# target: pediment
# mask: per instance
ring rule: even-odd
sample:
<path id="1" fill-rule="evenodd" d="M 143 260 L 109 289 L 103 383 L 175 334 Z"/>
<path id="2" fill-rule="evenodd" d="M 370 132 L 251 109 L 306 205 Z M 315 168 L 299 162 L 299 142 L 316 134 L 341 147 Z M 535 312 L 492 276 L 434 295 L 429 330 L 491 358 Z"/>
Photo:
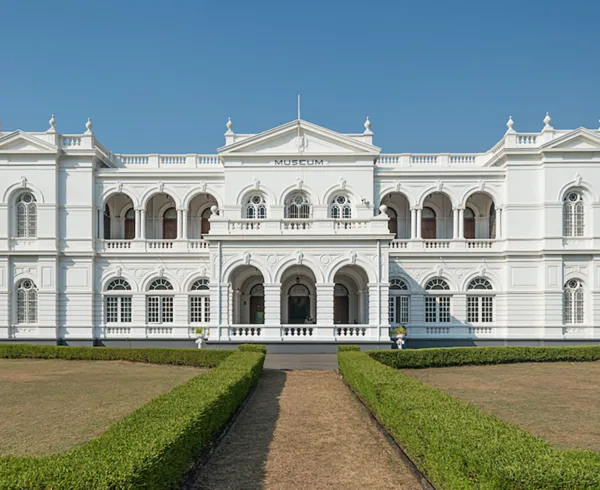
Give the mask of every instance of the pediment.
<path id="1" fill-rule="evenodd" d="M 293 155 L 354 155 L 359 154 L 378 155 L 381 149 L 368 143 L 359 140 L 301 120 L 291 122 L 268 131 L 263 132 L 238 142 L 223 147 L 218 150 L 219 154 L 226 155 Z"/>
<path id="2" fill-rule="evenodd" d="M 57 149 L 55 146 L 21 131 L 16 131 L 0 137 L 0 153 L 56 153 Z"/>
<path id="3" fill-rule="evenodd" d="M 585 128 L 580 128 L 546 144 L 542 147 L 546 150 L 600 150 L 600 134 L 597 133 Z"/>

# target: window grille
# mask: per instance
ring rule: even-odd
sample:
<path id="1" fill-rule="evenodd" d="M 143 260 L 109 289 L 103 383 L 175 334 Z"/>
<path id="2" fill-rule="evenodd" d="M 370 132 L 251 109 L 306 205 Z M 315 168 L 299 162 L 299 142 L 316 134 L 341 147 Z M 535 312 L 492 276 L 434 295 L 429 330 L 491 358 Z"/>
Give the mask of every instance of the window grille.
<path id="1" fill-rule="evenodd" d="M 22 238 L 33 238 L 37 236 L 37 206 L 35 198 L 32 193 L 22 193 L 19 197 L 16 204 L 17 220 L 17 237 Z"/>
<path id="2" fill-rule="evenodd" d="M 173 302 L 174 298 L 171 296 L 147 296 L 147 313 L 148 323 L 173 323 Z"/>
<path id="3" fill-rule="evenodd" d="M 267 217 L 266 201 L 262 195 L 252 195 L 246 202 L 245 208 L 245 212 L 246 218 L 251 219 L 266 219 Z"/>
<path id="4" fill-rule="evenodd" d="M 493 323 L 493 307 L 494 297 L 489 295 L 484 296 L 469 294 L 467 297 L 467 321 L 471 323 Z M 478 291 L 491 291 L 493 288 L 489 280 L 481 277 L 477 277 L 470 281 L 466 289 L 471 293 Z"/>
<path id="5" fill-rule="evenodd" d="M 409 322 L 409 313 L 410 297 L 406 294 L 401 294 L 402 291 L 408 291 L 408 286 L 405 281 L 399 278 L 392 278 L 390 281 L 389 314 L 389 321 L 393 324 L 405 324 Z"/>
<path id="6" fill-rule="evenodd" d="M 148 289 L 151 291 L 154 290 L 173 290 L 173 287 L 171 283 L 166 279 L 162 278 L 158 278 L 153 281 L 150 285 Z"/>
<path id="7" fill-rule="evenodd" d="M 341 218 L 343 219 L 347 219 L 351 218 L 352 214 L 352 210 L 350 201 L 346 196 L 342 195 L 338 195 L 333 198 L 331 202 L 330 213 L 331 218 L 337 219 Z"/>
<path id="8" fill-rule="evenodd" d="M 27 279 L 20 282 L 17 288 L 17 324 L 33 324 L 37 323 L 38 313 L 38 293 L 36 285 L 30 280 Z"/>
<path id="9" fill-rule="evenodd" d="M 432 295 L 429 292 L 429 295 L 425 297 L 425 322 L 432 323 L 449 323 L 451 320 L 450 312 L 451 308 L 451 296 L 440 296 Z M 438 278 L 434 278 L 427 283 L 425 289 L 428 291 L 446 291 L 450 289 L 448 284 L 444 279 Z"/>
<path id="10" fill-rule="evenodd" d="M 208 279 L 202 278 L 197 280 L 192 284 L 191 291 L 192 294 L 189 298 L 189 317 L 191 323 L 210 323 L 210 299 L 208 295 L 209 293 Z"/>
<path id="11" fill-rule="evenodd" d="M 131 291 L 132 289 L 128 281 L 122 278 L 114 278 L 108 285 L 106 289 L 107 294 L 105 297 L 105 313 L 106 323 L 130 323 L 132 320 L 132 298 L 128 294 L 127 296 L 114 294 L 111 293 L 126 291 Z"/>
<path id="12" fill-rule="evenodd" d="M 286 200 L 285 217 L 291 219 L 310 219 L 311 208 L 310 203 L 306 195 L 302 193 L 295 193 Z"/>
<path id="13" fill-rule="evenodd" d="M 563 292 L 563 306 L 564 324 L 584 324 L 584 290 L 582 282 L 577 279 L 573 279 L 566 282 Z"/>
<path id="14" fill-rule="evenodd" d="M 584 203 L 582 194 L 578 192 L 569 192 L 565 197 L 563 207 L 563 235 L 566 237 L 580 237 L 584 236 Z"/>

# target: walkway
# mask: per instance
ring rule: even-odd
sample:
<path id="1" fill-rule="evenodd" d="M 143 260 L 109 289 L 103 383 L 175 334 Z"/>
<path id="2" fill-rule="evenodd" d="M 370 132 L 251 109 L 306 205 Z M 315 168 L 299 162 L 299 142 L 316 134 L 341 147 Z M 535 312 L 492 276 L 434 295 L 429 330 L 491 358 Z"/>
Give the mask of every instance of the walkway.
<path id="1" fill-rule="evenodd" d="M 341 489 L 345 490 L 364 489 L 417 489 L 421 488 L 397 453 L 375 426 L 364 409 L 333 371 L 297 371 L 265 370 L 256 391 L 207 464 L 201 471 L 193 489 L 266 489 Z"/>
<path id="2" fill-rule="evenodd" d="M 299 370 L 333 370 L 338 369 L 337 354 L 268 354 L 265 363 L 265 369 Z"/>

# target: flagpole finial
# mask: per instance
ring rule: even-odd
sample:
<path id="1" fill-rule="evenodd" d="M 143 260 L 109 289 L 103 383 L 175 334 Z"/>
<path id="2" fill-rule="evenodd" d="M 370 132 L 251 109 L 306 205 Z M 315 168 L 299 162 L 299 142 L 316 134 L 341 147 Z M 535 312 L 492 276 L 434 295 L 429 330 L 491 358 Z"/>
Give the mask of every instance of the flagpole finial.
<path id="1" fill-rule="evenodd" d="M 302 119 L 301 118 L 301 97 L 299 93 L 298 95 L 298 120 Z"/>

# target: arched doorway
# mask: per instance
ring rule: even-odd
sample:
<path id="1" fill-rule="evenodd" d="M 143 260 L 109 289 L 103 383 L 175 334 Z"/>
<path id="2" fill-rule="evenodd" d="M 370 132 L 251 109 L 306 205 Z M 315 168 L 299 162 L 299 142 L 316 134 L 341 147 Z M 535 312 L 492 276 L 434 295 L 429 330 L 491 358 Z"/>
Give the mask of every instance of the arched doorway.
<path id="1" fill-rule="evenodd" d="M 288 324 L 298 324 L 309 323 L 311 318 L 310 311 L 310 292 L 307 286 L 303 284 L 293 284 L 288 291 Z"/>
<path id="2" fill-rule="evenodd" d="M 125 213 L 124 230 L 124 239 L 135 239 L 135 212 L 133 208 L 131 208 Z"/>
<path id="3" fill-rule="evenodd" d="M 211 209 L 212 206 L 219 206 L 214 196 L 207 193 L 201 193 L 193 197 L 188 206 L 188 215 L 187 232 L 188 236 L 183 238 L 196 239 L 201 239 L 203 235 L 210 233 L 210 224 L 209 220 L 212 214 Z"/>
<path id="4" fill-rule="evenodd" d="M 350 301 L 348 289 L 342 284 L 336 283 L 334 287 L 334 324 L 349 324 L 350 310 Z"/>
<path id="5" fill-rule="evenodd" d="M 422 239 L 436 239 L 436 217 L 435 212 L 432 208 L 428 207 L 424 207 L 422 211 Z"/>
<path id="6" fill-rule="evenodd" d="M 135 238 L 135 213 L 132 200 L 126 193 L 116 193 L 107 199 L 104 209 L 103 224 L 104 233 L 103 236 L 104 239 L 120 240 L 130 240 Z"/>
<path id="7" fill-rule="evenodd" d="M 485 192 L 475 192 L 467 198 L 464 214 L 464 238 L 469 239 L 492 239 L 496 237 L 496 214 L 495 205 L 492 197 Z"/>
<path id="8" fill-rule="evenodd" d="M 295 324 L 316 323 L 317 319 L 316 304 L 316 278 L 311 269 L 306 266 L 297 264 L 290 267 L 282 274 L 281 283 L 281 324 Z"/>
<path id="9" fill-rule="evenodd" d="M 388 224 L 389 232 L 394 234 L 397 239 L 411 239 L 411 214 L 409 201 L 403 193 L 394 192 L 384 196 L 381 201 L 381 204 L 385 204 L 388 208 L 387 212 L 389 219 Z"/>
<path id="10" fill-rule="evenodd" d="M 231 301 L 229 305 L 229 319 L 230 323 L 235 325 L 260 324 L 264 324 L 264 279 L 262 273 L 255 267 L 248 265 L 243 265 L 236 268 L 230 275 L 231 293 Z"/>
<path id="11" fill-rule="evenodd" d="M 421 237 L 424 239 L 452 239 L 454 234 L 453 223 L 453 210 L 451 201 L 448 195 L 442 192 L 433 192 L 426 197 L 423 203 L 421 230 Z"/>
<path id="12" fill-rule="evenodd" d="M 177 239 L 177 212 L 175 208 L 171 207 L 166 210 L 163 215 L 162 223 L 163 227 L 162 235 L 163 239 Z"/>
<path id="13" fill-rule="evenodd" d="M 466 207 L 464 211 L 464 239 L 475 239 L 475 214 L 470 207 Z"/>
<path id="14" fill-rule="evenodd" d="M 346 265 L 339 269 L 334 276 L 334 324 L 338 325 L 359 324 L 368 324 L 368 277 L 365 271 L 360 266 L 354 265 Z"/>

